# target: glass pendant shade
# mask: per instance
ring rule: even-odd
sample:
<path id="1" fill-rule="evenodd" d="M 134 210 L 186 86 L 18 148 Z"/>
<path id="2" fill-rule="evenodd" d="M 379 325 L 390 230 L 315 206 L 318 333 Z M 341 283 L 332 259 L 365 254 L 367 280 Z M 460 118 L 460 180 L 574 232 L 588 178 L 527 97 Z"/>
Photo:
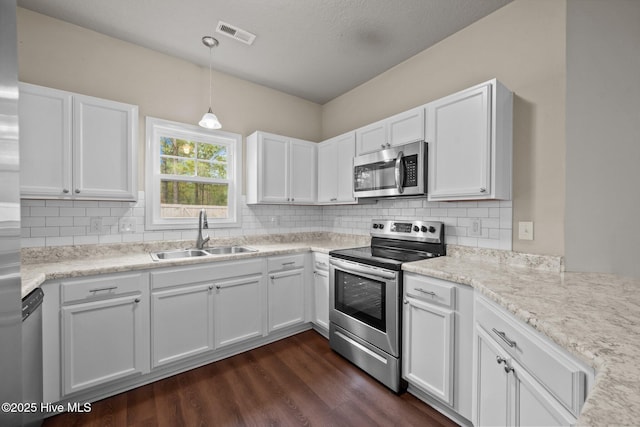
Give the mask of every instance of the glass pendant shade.
<path id="1" fill-rule="evenodd" d="M 222 126 L 216 115 L 213 113 L 211 108 L 209 108 L 208 112 L 204 114 L 202 118 L 199 123 L 200 126 L 209 129 L 220 129 Z"/>

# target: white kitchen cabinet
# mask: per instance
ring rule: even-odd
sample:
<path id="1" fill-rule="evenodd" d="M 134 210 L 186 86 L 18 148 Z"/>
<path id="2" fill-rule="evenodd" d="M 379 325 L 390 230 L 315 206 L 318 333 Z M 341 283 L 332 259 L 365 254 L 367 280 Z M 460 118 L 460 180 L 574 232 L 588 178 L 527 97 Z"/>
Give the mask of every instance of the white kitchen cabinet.
<path id="1" fill-rule="evenodd" d="M 168 364 L 212 351 L 263 334 L 264 324 L 262 260 L 246 260 L 233 262 L 206 264 L 197 266 L 170 268 L 151 272 L 151 351 L 153 368 L 158 368 Z"/>
<path id="2" fill-rule="evenodd" d="M 555 426 L 574 425 L 585 398 L 588 378 L 592 378 L 592 373 L 565 352 L 489 301 L 478 296 L 476 300 L 476 320 L 474 336 L 474 384 L 473 388 L 474 404 L 474 422 L 478 425 L 532 426 L 536 425 Z"/>
<path id="3" fill-rule="evenodd" d="M 305 319 L 305 255 L 294 255 L 292 256 L 272 257 L 268 259 L 268 331 L 272 332 L 295 325 L 304 323 Z"/>
<path id="4" fill-rule="evenodd" d="M 20 122 L 21 196 L 25 198 L 107 200 L 120 200 L 131 201 L 137 199 L 137 138 L 138 106 L 131 105 L 29 84 L 20 83 L 19 118 Z"/>
<path id="5" fill-rule="evenodd" d="M 314 267 L 313 272 L 314 276 L 313 287 L 313 302 L 314 309 L 312 322 L 324 332 L 328 333 L 329 329 L 329 258 L 328 254 L 318 253 L 314 253 Z"/>
<path id="6" fill-rule="evenodd" d="M 353 160 L 355 153 L 355 132 L 348 132 L 348 133 L 335 137 L 318 144 L 318 185 L 317 198 L 318 203 L 327 204 L 338 204 L 355 203 L 358 201 L 353 196 Z"/>
<path id="7" fill-rule="evenodd" d="M 215 282 L 214 313 L 215 337 L 215 345 L 217 349 L 266 334 L 263 318 L 265 313 L 263 299 L 263 291 L 264 283 L 263 274 L 259 274 Z"/>
<path id="8" fill-rule="evenodd" d="M 153 291 L 151 299 L 152 367 L 157 368 L 163 365 L 206 352 L 214 350 L 213 281 L 198 284 L 182 286 L 165 290 Z"/>
<path id="9" fill-rule="evenodd" d="M 63 395 L 66 395 L 128 377 L 149 372 L 149 329 L 148 276 L 144 273 L 137 274 L 111 275 L 90 279 L 70 280 L 62 283 L 61 332 L 62 382 Z"/>
<path id="10" fill-rule="evenodd" d="M 428 200 L 440 201 L 490 199 L 510 200 L 511 196 L 512 162 L 512 110 L 513 94 L 495 79 L 432 102 L 427 105 L 427 138 L 429 154 L 428 167 Z"/>
<path id="11" fill-rule="evenodd" d="M 447 403 L 453 406 L 454 348 L 454 312 L 407 296 L 404 306 L 404 353 L 403 374 L 404 378 Z"/>
<path id="12" fill-rule="evenodd" d="M 373 123 L 360 128 L 355 131 L 356 143 L 356 155 L 359 155 L 413 142 L 418 141 L 423 141 L 425 138 L 425 108 L 421 106 Z"/>
<path id="13" fill-rule="evenodd" d="M 317 191 L 316 180 L 316 143 L 258 131 L 247 137 L 247 203 L 252 204 L 264 203 L 283 204 L 315 204 Z"/>
<path id="14" fill-rule="evenodd" d="M 403 318 L 403 358 L 402 363 L 403 377 L 409 384 L 408 390 L 431 405 L 437 408 L 458 422 L 464 424 L 471 418 L 472 402 L 471 386 L 472 380 L 473 288 L 443 280 L 412 273 L 404 273 Z"/>

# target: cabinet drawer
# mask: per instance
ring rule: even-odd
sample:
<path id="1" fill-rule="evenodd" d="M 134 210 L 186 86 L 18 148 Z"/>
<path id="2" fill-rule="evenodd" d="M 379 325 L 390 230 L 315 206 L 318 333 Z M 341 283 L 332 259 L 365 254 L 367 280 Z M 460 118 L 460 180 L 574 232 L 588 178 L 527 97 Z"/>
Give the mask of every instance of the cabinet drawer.
<path id="1" fill-rule="evenodd" d="M 585 373 L 577 363 L 559 347 L 525 324 L 515 320 L 513 316 L 491 302 L 483 298 L 476 298 L 476 305 L 475 309 L 476 321 L 509 355 L 515 359 L 553 395 L 561 403 L 574 415 L 577 417 L 585 397 Z"/>
<path id="2" fill-rule="evenodd" d="M 453 309 L 455 309 L 455 285 L 446 281 L 434 278 L 409 274 L 405 274 L 405 289 L 406 295 L 419 299 L 423 301 L 440 305 Z"/>
<path id="3" fill-rule="evenodd" d="M 203 265 L 165 269 L 151 272 L 151 289 L 158 289 L 182 285 L 186 283 L 196 283 L 216 280 L 245 275 L 262 274 L 262 259 L 253 259 L 251 260 L 242 260 L 220 263 L 214 263 Z"/>
<path id="4" fill-rule="evenodd" d="M 268 271 L 270 272 L 293 269 L 304 268 L 305 254 L 296 254 L 294 255 L 288 255 L 284 256 L 272 257 L 268 258 Z"/>
<path id="5" fill-rule="evenodd" d="M 141 292 L 144 290 L 146 273 L 132 274 L 89 278 L 70 281 L 63 281 L 61 284 L 61 298 L 63 304 L 76 301 L 80 301 L 102 297 L 113 297 L 130 293 Z"/>

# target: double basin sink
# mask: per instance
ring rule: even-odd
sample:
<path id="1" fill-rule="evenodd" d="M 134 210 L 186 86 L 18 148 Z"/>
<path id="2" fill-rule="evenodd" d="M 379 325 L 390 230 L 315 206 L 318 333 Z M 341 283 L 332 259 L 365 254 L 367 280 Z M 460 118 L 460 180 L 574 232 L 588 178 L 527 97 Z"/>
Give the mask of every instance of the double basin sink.
<path id="1" fill-rule="evenodd" d="M 202 249 L 184 249 L 165 251 L 153 252 L 150 254 L 153 261 L 156 261 L 172 259 L 180 259 L 206 256 L 223 255 L 244 253 L 251 252 L 257 252 L 257 250 L 246 246 L 219 246 Z"/>

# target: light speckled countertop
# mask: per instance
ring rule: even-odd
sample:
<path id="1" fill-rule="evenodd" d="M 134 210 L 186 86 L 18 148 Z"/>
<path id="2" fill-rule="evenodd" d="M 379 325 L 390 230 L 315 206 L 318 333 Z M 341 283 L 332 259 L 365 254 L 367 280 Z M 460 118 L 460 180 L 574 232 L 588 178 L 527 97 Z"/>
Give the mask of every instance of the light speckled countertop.
<path id="1" fill-rule="evenodd" d="M 499 304 L 595 369 L 596 373 L 595 383 L 589 394 L 578 421 L 580 425 L 598 426 L 609 425 L 640 425 L 640 306 L 640 280 L 625 278 L 608 274 L 559 272 L 521 267 L 486 260 L 447 256 L 403 265 L 404 270 L 473 286 L 478 291 Z"/>
<path id="2" fill-rule="evenodd" d="M 404 264 L 403 270 L 469 285 L 496 302 L 596 369 L 596 380 L 578 421 L 582 425 L 640 425 L 640 368 L 637 363 L 640 359 L 640 280 L 623 278 L 614 275 L 562 272 L 562 258 L 520 254 L 502 251 L 473 250 L 451 246 L 447 257 Z M 259 252 L 210 257 L 152 262 L 148 251 L 185 247 L 175 242 L 151 244 L 95 246 L 89 250 L 74 248 L 52 248 L 46 252 L 41 250 L 23 250 L 22 280 L 24 296 L 47 280 L 107 273 L 285 254 L 312 250 L 325 253 L 334 249 L 368 245 L 368 239 L 361 236 L 345 236 L 322 233 L 302 233 L 295 238 L 268 237 L 251 241 L 233 241 L 232 244 L 247 244 Z M 230 244 L 221 241 L 210 244 Z"/>

